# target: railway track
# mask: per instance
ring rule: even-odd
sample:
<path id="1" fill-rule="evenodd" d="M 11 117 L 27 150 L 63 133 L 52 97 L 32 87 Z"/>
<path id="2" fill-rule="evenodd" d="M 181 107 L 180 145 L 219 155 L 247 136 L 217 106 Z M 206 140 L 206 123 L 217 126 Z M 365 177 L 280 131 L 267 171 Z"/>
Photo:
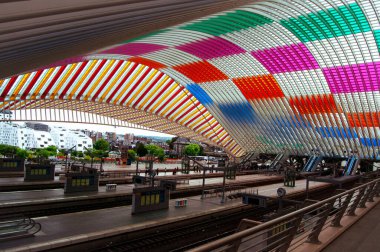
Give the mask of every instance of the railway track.
<path id="1" fill-rule="evenodd" d="M 134 237 L 124 237 L 120 240 L 112 239 L 104 245 L 89 251 L 102 252 L 141 251 L 164 252 L 168 251 L 177 252 L 186 250 L 228 235 L 234 232 L 240 222 L 241 219 L 246 218 L 257 220 L 262 220 L 263 216 L 277 209 L 277 205 L 274 204 L 265 209 L 256 207 L 246 206 L 238 208 L 231 212 L 221 213 L 217 216 L 211 216 L 207 219 L 189 220 L 185 222 L 178 222 L 175 226 L 169 227 L 156 228 L 151 230 L 145 230 L 141 233 L 134 234 Z M 317 200 L 330 197 L 335 190 L 331 187 L 327 187 L 322 189 L 312 191 L 310 195 Z M 291 199 L 298 200 L 304 199 L 305 195 L 303 192 L 290 197 Z M 294 210 L 294 207 L 288 205 L 283 212 Z"/>

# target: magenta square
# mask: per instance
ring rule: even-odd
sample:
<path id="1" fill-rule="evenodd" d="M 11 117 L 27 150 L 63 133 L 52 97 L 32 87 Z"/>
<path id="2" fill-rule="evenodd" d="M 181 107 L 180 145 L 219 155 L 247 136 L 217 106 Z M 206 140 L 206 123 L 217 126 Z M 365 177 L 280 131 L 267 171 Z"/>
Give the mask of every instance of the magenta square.
<path id="1" fill-rule="evenodd" d="M 324 68 L 323 72 L 331 91 L 333 94 L 340 93 L 365 92 L 376 91 L 380 90 L 380 62 L 373 62 L 369 63 L 365 63 L 354 65 L 350 65 L 338 67 Z"/>
<path id="2" fill-rule="evenodd" d="M 256 51 L 251 53 L 256 59 L 266 67 L 271 74 L 298 71 L 315 69 L 319 68 L 318 63 L 305 45 L 301 43 L 298 44 L 281 46 L 274 48 L 267 49 Z"/>
<path id="3" fill-rule="evenodd" d="M 181 50 L 190 54 L 194 55 L 198 57 L 206 60 L 208 59 L 220 57 L 237 54 L 246 52 L 245 50 L 233 43 L 229 41 L 222 38 L 216 37 L 212 37 L 214 38 L 210 38 L 182 45 L 176 47 L 176 49 Z"/>

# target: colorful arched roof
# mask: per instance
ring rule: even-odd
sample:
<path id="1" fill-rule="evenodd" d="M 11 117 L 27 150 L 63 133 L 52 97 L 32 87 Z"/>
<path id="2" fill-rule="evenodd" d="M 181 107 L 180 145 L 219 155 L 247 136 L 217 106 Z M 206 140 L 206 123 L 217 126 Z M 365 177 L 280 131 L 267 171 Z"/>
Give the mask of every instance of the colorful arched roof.
<path id="1" fill-rule="evenodd" d="M 89 55 L 67 60 L 37 71 L 3 80 L 0 90 L 1 101 L 13 99 L 30 99 L 39 94 L 54 100 L 72 100 L 111 104 L 144 111 L 186 128 L 218 144 L 226 145 L 234 155 L 240 156 L 245 151 L 278 152 L 285 148 L 302 154 L 317 148 L 326 155 L 344 155 L 344 151 L 358 151 L 362 157 L 373 157 L 377 155 L 380 142 L 380 91 L 378 66 L 380 62 L 380 26 L 379 22 L 380 2 L 369 0 L 329 0 L 283 1 L 273 0 L 259 2 L 176 26 L 106 48 Z M 163 99 L 159 89 L 153 91 L 149 87 L 166 76 L 176 83 L 162 89 L 166 95 Z M 122 79 L 127 73 L 121 67 L 129 69 L 132 75 L 145 84 L 131 88 L 135 80 L 126 85 Z M 149 94 L 157 96 L 157 107 L 147 106 L 150 102 Z M 46 83 L 62 71 L 49 90 Z M 219 136 L 215 126 L 223 132 Z"/>

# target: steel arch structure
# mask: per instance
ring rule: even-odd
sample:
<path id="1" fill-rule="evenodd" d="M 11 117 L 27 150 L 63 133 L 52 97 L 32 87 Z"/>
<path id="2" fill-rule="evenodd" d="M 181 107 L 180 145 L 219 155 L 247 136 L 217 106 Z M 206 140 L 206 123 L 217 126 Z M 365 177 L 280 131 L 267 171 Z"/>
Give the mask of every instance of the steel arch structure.
<path id="1" fill-rule="evenodd" d="M 165 29 L 106 48 L 85 56 L 69 59 L 32 72 L 12 77 L 1 81 L 0 98 L 3 105 L 14 109 L 10 103 L 19 100 L 37 99 L 43 87 L 51 86 L 54 90 L 47 93 L 51 100 L 87 101 L 117 105 L 148 112 L 150 116 L 158 116 L 178 125 L 223 146 L 237 157 L 247 151 L 278 152 L 285 148 L 300 153 L 307 153 L 313 149 L 318 149 L 325 155 L 344 155 L 351 151 L 357 151 L 361 157 L 374 158 L 379 156 L 380 134 L 380 87 L 379 83 L 380 45 L 379 2 L 370 0 L 299 0 L 287 1 L 269 0 L 262 1 Z M 160 109 L 146 109 L 140 104 L 142 100 L 149 102 L 148 94 L 158 94 L 148 80 L 156 79 L 166 75 L 176 84 L 165 89 L 166 96 L 156 106 L 171 106 Z M 146 84 L 132 89 L 128 86 L 118 86 L 122 74 L 126 74 L 123 63 L 135 66 L 131 74 Z M 176 108 L 186 110 L 181 120 L 177 118 Z M 184 116 L 193 121 L 183 121 Z M 139 68 L 146 68 L 147 73 Z M 185 97 L 192 101 L 187 103 Z"/>

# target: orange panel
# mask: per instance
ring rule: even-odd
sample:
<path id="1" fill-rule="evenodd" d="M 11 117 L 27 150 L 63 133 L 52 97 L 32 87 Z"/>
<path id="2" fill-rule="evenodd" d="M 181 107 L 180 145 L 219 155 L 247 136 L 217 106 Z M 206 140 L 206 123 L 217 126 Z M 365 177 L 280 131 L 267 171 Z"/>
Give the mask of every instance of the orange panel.
<path id="1" fill-rule="evenodd" d="M 183 74 L 192 80 L 197 83 L 206 82 L 216 81 L 221 80 L 225 80 L 229 78 L 220 70 L 206 61 L 198 61 L 200 62 L 196 62 L 184 65 L 176 66 L 172 68 Z"/>
<path id="2" fill-rule="evenodd" d="M 380 117 L 380 112 L 362 112 L 360 113 L 356 113 L 350 114 L 348 113 L 346 114 L 348 122 L 351 128 L 352 127 L 358 126 L 363 127 L 380 127 L 380 123 L 378 118 Z"/>
<path id="3" fill-rule="evenodd" d="M 272 75 L 261 75 L 259 76 L 244 77 L 233 79 L 233 81 L 243 94 L 248 100 L 261 99 L 281 97 L 285 97 L 280 87 L 277 82 Z"/>
<path id="4" fill-rule="evenodd" d="M 313 95 L 301 96 L 290 98 L 289 102 L 293 109 L 301 114 L 308 114 L 329 113 L 336 113 L 340 112 L 340 110 L 335 103 L 333 96 L 330 94 L 324 94 L 322 95 Z"/>
<path id="5" fill-rule="evenodd" d="M 160 63 L 149 59 L 138 57 L 133 57 L 127 60 L 129 61 L 141 64 L 147 66 L 148 66 L 155 69 L 165 68 L 167 66 L 165 65 Z"/>

